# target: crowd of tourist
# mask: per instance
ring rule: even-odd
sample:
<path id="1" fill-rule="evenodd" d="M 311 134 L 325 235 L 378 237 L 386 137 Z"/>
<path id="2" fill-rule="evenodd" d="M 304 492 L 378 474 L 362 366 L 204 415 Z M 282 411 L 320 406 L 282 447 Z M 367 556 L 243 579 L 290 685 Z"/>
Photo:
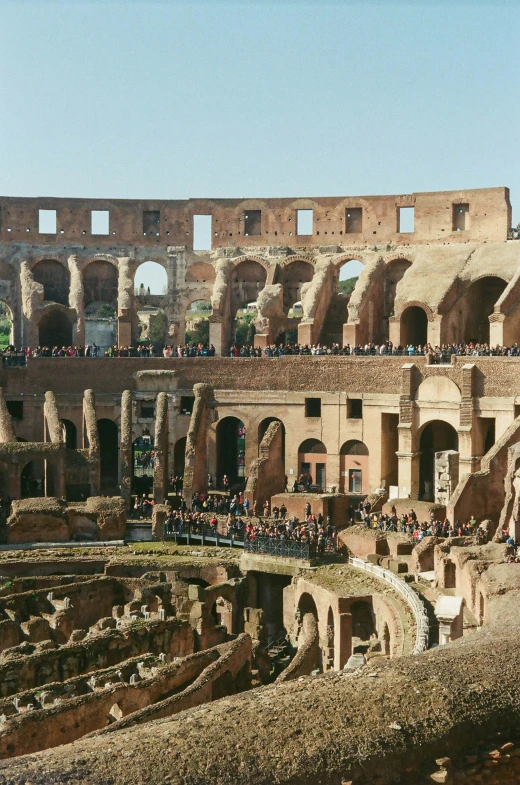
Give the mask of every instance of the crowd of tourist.
<path id="1" fill-rule="evenodd" d="M 460 343 L 437 345 L 433 346 L 429 343 L 421 345 L 394 345 L 389 341 L 380 344 L 370 343 L 353 345 L 348 344 L 341 346 L 338 342 L 331 345 L 320 344 L 273 344 L 262 349 L 251 344 L 232 344 L 228 356 L 236 358 L 279 358 L 285 356 L 429 356 L 432 362 L 450 362 L 451 355 L 462 356 L 520 356 L 520 344 L 509 346 L 491 346 L 486 343 Z M 100 357 L 117 358 L 125 357 L 142 358 L 172 358 L 213 357 L 217 354 L 214 346 L 200 343 L 183 345 L 168 345 L 161 348 L 151 343 L 134 346 L 113 346 L 104 351 L 95 344 L 84 346 L 39 346 L 34 349 L 27 347 L 17 348 L 9 346 L 2 350 L 2 356 L 7 359 L 23 361 L 29 357 L 81 357 L 96 358 Z"/>

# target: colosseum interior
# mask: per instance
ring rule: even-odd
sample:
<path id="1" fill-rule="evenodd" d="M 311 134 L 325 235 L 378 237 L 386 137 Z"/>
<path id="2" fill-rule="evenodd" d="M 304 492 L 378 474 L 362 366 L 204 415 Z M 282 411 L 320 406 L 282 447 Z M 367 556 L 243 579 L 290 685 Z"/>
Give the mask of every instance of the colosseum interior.
<path id="1" fill-rule="evenodd" d="M 520 541 L 520 246 L 506 187 L 473 190 L 346 198 L 148 201 L 0 197 L 0 306 L 9 335 L 0 372 L 0 783 L 7 785 L 169 783 L 173 785 L 422 785 L 426 783 L 520 783 L 520 681 L 515 663 L 520 643 L 520 565 L 515 543 Z M 166 283 L 161 294 L 137 285 L 138 269 L 145 263 L 157 264 Z M 194 329 L 203 322 L 209 351 L 190 351 Z M 247 352 L 240 351 L 239 323 L 247 325 Z M 298 537 L 285 537 L 285 522 L 297 520 Z M 151 339 L 159 314 L 164 326 L 161 341 Z"/>

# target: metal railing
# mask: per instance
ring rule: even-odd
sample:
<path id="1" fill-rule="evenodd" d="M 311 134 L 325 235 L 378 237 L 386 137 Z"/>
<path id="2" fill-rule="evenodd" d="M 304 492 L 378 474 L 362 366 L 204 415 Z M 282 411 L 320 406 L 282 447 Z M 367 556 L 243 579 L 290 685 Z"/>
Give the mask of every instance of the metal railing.
<path id="1" fill-rule="evenodd" d="M 244 547 L 245 530 L 232 529 L 229 533 L 223 534 L 218 532 L 218 530 L 208 524 L 200 524 L 195 526 L 183 525 L 177 529 L 170 532 L 165 530 L 164 537 L 165 540 L 172 540 L 176 542 L 186 542 L 188 545 L 192 543 L 203 544 L 207 543 L 216 545 Z"/>
<path id="2" fill-rule="evenodd" d="M 416 625 L 416 638 L 413 653 L 416 654 L 426 650 L 428 647 L 429 631 L 429 623 L 427 613 L 424 605 L 414 590 L 410 588 L 407 584 L 390 571 L 378 566 L 374 565 L 359 558 L 348 556 L 348 563 L 353 566 L 375 576 L 389 584 L 404 598 L 413 611 Z"/>
<path id="3" fill-rule="evenodd" d="M 259 537 L 253 540 L 246 540 L 244 547 L 245 552 L 264 555 L 277 556 L 281 556 L 307 560 L 316 555 L 316 549 L 311 547 L 309 543 L 305 543 L 289 540 L 281 540 L 274 538 Z"/>

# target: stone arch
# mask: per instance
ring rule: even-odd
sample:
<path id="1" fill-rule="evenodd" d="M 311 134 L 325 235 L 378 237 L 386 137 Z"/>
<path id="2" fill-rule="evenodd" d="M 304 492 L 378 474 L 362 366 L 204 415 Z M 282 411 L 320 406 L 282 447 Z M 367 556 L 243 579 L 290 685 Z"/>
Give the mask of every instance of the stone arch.
<path id="1" fill-rule="evenodd" d="M 21 468 L 20 478 L 21 498 L 32 498 L 43 497 L 45 494 L 45 461 L 42 459 L 32 459 Z"/>
<path id="2" fill-rule="evenodd" d="M 456 580 L 456 566 L 454 562 L 450 559 L 446 559 L 444 566 L 444 588 L 456 588 L 457 581 Z"/>
<path id="3" fill-rule="evenodd" d="M 250 302 L 255 302 L 260 292 L 264 288 L 267 279 L 268 269 L 264 261 L 251 257 L 246 257 L 235 264 L 231 273 L 230 283 L 231 293 L 231 318 L 234 319 L 239 308 Z"/>
<path id="4" fill-rule="evenodd" d="M 489 317 L 493 314 L 495 305 L 502 295 L 508 284 L 502 277 L 494 275 L 484 275 L 472 281 L 467 290 L 465 298 L 465 308 L 466 314 L 463 337 L 463 341 L 467 343 L 471 342 L 485 344 L 489 344 L 490 336 L 490 328 Z"/>
<path id="5" fill-rule="evenodd" d="M 300 258 L 292 259 L 283 266 L 279 274 L 279 281 L 283 287 L 283 305 L 286 315 L 294 305 L 294 304 L 301 301 L 301 289 L 303 284 L 311 281 L 314 275 L 314 266 L 310 260 Z"/>
<path id="6" fill-rule="evenodd" d="M 447 377 L 441 376 L 431 376 L 423 380 L 417 389 L 415 396 L 416 400 L 428 402 L 444 402 L 461 403 L 461 391 L 457 384 Z"/>
<path id="7" fill-rule="evenodd" d="M 149 295 L 154 296 L 163 296 L 168 294 L 168 277 L 165 263 L 153 260 L 147 260 L 140 263 L 136 268 L 134 275 L 134 291 L 136 296 L 144 298 Z"/>
<path id="8" fill-rule="evenodd" d="M 97 257 L 87 263 L 83 271 L 84 303 L 85 309 L 92 303 L 106 303 L 117 309 L 118 295 L 118 271 L 117 264 L 113 262 L 110 258 L 101 258 Z"/>
<path id="9" fill-rule="evenodd" d="M 323 442 L 315 438 L 311 438 L 303 441 L 298 448 L 298 471 L 299 477 L 304 479 L 304 484 L 309 484 L 317 486 L 323 490 L 326 490 L 326 476 L 327 450 Z"/>
<path id="10" fill-rule="evenodd" d="M 118 484 L 119 450 L 119 439 L 118 426 L 114 421 L 107 418 L 103 418 L 97 421 L 97 426 L 99 443 L 100 457 L 101 487 L 105 489 L 115 488 Z"/>
<path id="11" fill-rule="evenodd" d="M 342 446 L 340 450 L 340 469 L 341 483 L 340 488 L 341 492 L 353 494 L 363 494 L 368 492 L 369 478 L 369 451 L 366 445 L 362 441 L 356 440 L 348 440 Z"/>
<path id="12" fill-rule="evenodd" d="M 419 498 L 430 501 L 434 498 L 435 453 L 451 450 L 458 452 L 459 447 L 457 430 L 450 423 L 440 419 L 430 420 L 421 427 L 417 434 L 419 441 L 420 460 L 419 469 Z"/>
<path id="13" fill-rule="evenodd" d="M 343 255 L 334 260 L 332 292 L 320 335 L 321 342 L 329 346 L 334 343 L 343 344 L 343 326 L 349 319 L 348 306 L 354 289 L 360 274 L 364 268 L 364 261 L 351 255 Z"/>
<path id="14" fill-rule="evenodd" d="M 403 310 L 400 317 L 400 344 L 403 346 L 413 345 L 414 346 L 424 346 L 428 341 L 428 312 L 423 304 L 408 304 Z"/>
<path id="15" fill-rule="evenodd" d="M 43 299 L 47 302 L 54 302 L 65 306 L 69 306 L 70 274 L 66 265 L 61 262 L 54 259 L 43 259 L 35 264 L 32 268 L 32 274 L 35 281 L 43 286 L 44 290 Z"/>
<path id="16" fill-rule="evenodd" d="M 284 422 L 277 417 L 272 416 L 262 419 L 258 426 L 258 448 L 262 440 L 265 435 L 270 424 L 274 422 L 279 422 L 282 428 L 282 459 L 285 464 L 285 436 L 286 432 Z"/>
<path id="17" fill-rule="evenodd" d="M 53 348 L 54 346 L 63 347 L 71 346 L 73 341 L 73 325 L 69 315 L 59 308 L 51 308 L 43 311 L 38 324 L 38 342 L 41 347 Z"/>

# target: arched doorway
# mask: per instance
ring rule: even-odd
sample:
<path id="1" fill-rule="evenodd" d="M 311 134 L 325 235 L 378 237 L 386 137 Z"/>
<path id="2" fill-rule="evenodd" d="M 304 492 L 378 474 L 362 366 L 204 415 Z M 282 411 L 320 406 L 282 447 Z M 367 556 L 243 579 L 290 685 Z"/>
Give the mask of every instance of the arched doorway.
<path id="1" fill-rule="evenodd" d="M 86 308 L 93 303 L 106 303 L 110 305 L 114 308 L 117 308 L 118 289 L 118 272 L 116 266 L 105 260 L 95 260 L 88 264 L 84 270 L 83 274 L 84 296 L 84 304 Z"/>
<path id="2" fill-rule="evenodd" d="M 232 331 L 231 342 L 240 345 L 253 343 L 255 331 L 253 322 L 257 315 L 257 311 L 255 307 L 259 294 L 264 288 L 267 277 L 267 273 L 263 265 L 256 261 L 248 259 L 237 264 L 232 273 L 230 283 L 231 296 L 230 311 L 230 317 L 232 321 Z"/>
<path id="3" fill-rule="evenodd" d="M 369 479 L 369 450 L 363 442 L 356 440 L 349 440 L 342 445 L 340 452 L 341 492 L 353 494 L 364 494 L 368 493 Z"/>
<path id="4" fill-rule="evenodd" d="M 39 322 L 39 345 L 42 347 L 47 347 L 51 349 L 56 346 L 60 348 L 64 347 L 68 347 L 72 345 L 72 324 L 68 316 L 61 311 L 53 311 L 55 310 L 44 313 Z"/>
<path id="5" fill-rule="evenodd" d="M 61 422 L 63 427 L 64 433 L 65 444 L 68 449 L 77 449 L 77 429 L 75 424 L 71 421 L 67 419 L 62 419 Z"/>
<path id="6" fill-rule="evenodd" d="M 451 450 L 458 451 L 458 434 L 454 427 L 445 421 L 435 420 L 428 423 L 424 428 L 420 437 L 420 467 L 419 490 L 419 498 L 428 501 L 434 501 L 434 491 L 435 453 Z"/>
<path id="7" fill-rule="evenodd" d="M 45 496 L 45 461 L 38 458 L 27 463 L 23 468 L 21 472 L 21 498 L 36 498 Z"/>
<path id="8" fill-rule="evenodd" d="M 463 339 L 466 344 L 470 342 L 484 344 L 489 344 L 490 332 L 489 316 L 493 313 L 495 304 L 498 300 L 507 286 L 507 282 L 501 278 L 494 276 L 487 276 L 472 283 L 468 290 L 466 298 L 467 312 Z"/>
<path id="9" fill-rule="evenodd" d="M 185 465 L 186 437 L 181 437 L 176 443 L 174 447 L 174 453 L 173 472 L 175 477 L 183 477 L 184 473 Z"/>
<path id="10" fill-rule="evenodd" d="M 147 429 L 145 429 L 142 435 L 133 442 L 133 480 L 132 485 L 134 492 L 141 496 L 150 493 L 153 487 L 153 479 L 155 458 L 154 445 L 154 441 Z"/>
<path id="11" fill-rule="evenodd" d="M 155 296 L 163 296 L 167 294 L 167 289 L 168 283 L 166 270 L 163 265 L 152 261 L 147 261 L 139 265 L 135 273 L 134 280 L 134 285 L 135 295 L 144 299 Z"/>
<path id="12" fill-rule="evenodd" d="M 118 428 L 115 422 L 105 418 L 97 421 L 97 425 L 100 451 L 101 489 L 114 489 L 118 487 L 119 447 Z"/>
<path id="13" fill-rule="evenodd" d="M 285 427 L 282 421 L 275 417 L 268 417 L 263 420 L 259 423 L 258 430 L 258 446 L 259 446 L 270 424 L 274 422 L 279 422 L 281 426 L 282 430 L 282 459 L 285 465 Z"/>
<path id="14" fill-rule="evenodd" d="M 372 605 L 366 601 L 361 600 L 352 603 L 350 610 L 352 615 L 353 650 L 355 651 L 356 645 L 358 645 L 369 642 L 371 638 L 377 634 L 375 618 Z"/>
<path id="15" fill-rule="evenodd" d="M 400 331 L 400 342 L 402 346 L 423 346 L 427 344 L 428 322 L 427 315 L 423 308 L 416 306 L 410 306 L 404 310 L 401 316 Z"/>
<path id="16" fill-rule="evenodd" d="M 227 475 L 230 485 L 243 482 L 246 475 L 245 459 L 246 437 L 246 430 L 243 422 L 234 416 L 228 416 L 219 421 L 216 432 L 217 448 L 217 481 L 218 487 L 222 487 L 222 477 Z"/>
<path id="17" fill-rule="evenodd" d="M 53 302 L 68 306 L 69 304 L 70 274 L 67 268 L 61 263 L 55 260 L 50 259 L 38 262 L 32 269 L 32 274 L 35 281 L 43 286 L 44 290 L 43 299 L 48 302 Z"/>
<path id="18" fill-rule="evenodd" d="M 302 260 L 295 260 L 286 265 L 282 270 L 280 276 L 280 282 L 283 287 L 283 308 L 287 318 L 283 334 L 277 339 L 291 345 L 297 343 L 298 339 L 298 326 L 303 314 L 303 310 L 301 302 L 301 292 L 303 284 L 310 282 L 314 275 L 314 266 L 309 262 Z"/>
<path id="19" fill-rule="evenodd" d="M 327 452 L 325 445 L 317 439 L 310 438 L 301 443 L 298 449 L 298 454 L 299 480 L 306 486 L 313 486 L 324 491 L 326 487 L 326 474 Z"/>
<path id="20" fill-rule="evenodd" d="M 351 259 L 343 262 L 336 268 L 335 273 L 334 292 L 331 297 L 322 329 L 320 339 L 323 344 L 328 345 L 335 343 L 343 345 L 343 326 L 348 320 L 348 304 L 364 265 L 362 261 L 355 259 Z"/>

